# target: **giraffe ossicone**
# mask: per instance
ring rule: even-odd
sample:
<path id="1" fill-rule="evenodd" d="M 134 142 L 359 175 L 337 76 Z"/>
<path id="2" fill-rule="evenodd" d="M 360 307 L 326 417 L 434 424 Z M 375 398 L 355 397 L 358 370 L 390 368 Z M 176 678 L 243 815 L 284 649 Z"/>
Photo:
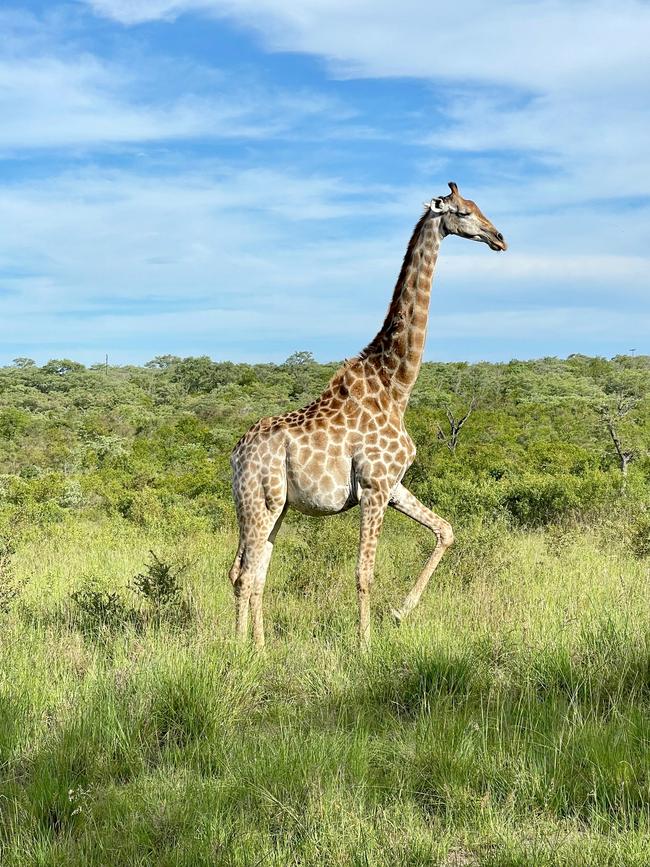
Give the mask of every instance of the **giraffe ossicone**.
<path id="1" fill-rule="evenodd" d="M 386 508 L 392 507 L 433 531 L 437 544 L 400 608 L 393 611 L 395 620 L 400 623 L 416 605 L 446 549 L 454 542 L 451 525 L 420 502 L 401 482 L 416 455 L 415 445 L 404 427 L 404 412 L 420 369 L 425 342 L 432 282 L 441 240 L 451 234 L 488 244 L 492 250 L 506 250 L 506 241 L 473 201 L 462 198 L 455 183 L 449 182 L 450 194 L 432 198 L 412 233 L 384 323 L 372 341 L 337 371 L 320 397 L 305 408 L 261 420 L 240 439 L 232 453 L 233 489 L 240 534 L 238 550 L 230 574 L 236 601 L 236 635 L 246 639 L 250 609 L 254 641 L 259 648 L 264 644 L 262 601 L 266 576 L 277 532 L 289 506 L 309 515 L 332 515 L 360 505 L 361 525 L 356 574 L 359 611 L 359 639 L 366 646 L 370 638 L 369 594 L 373 576 L 377 543 Z"/>

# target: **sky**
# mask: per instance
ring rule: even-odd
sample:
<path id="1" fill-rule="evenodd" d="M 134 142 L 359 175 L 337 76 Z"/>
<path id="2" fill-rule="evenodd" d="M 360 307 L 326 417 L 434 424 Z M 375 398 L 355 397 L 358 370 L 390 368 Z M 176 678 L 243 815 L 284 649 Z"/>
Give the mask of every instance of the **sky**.
<path id="1" fill-rule="evenodd" d="M 311 351 L 321 362 L 352 356 L 370 340 L 381 324 L 411 232 L 426 199 L 446 193 L 449 179 L 491 219 L 510 244 L 505 254 L 454 236 L 444 240 L 434 282 L 426 359 L 471 361 L 589 354 L 650 353 L 650 4 L 647 0 L 550 0 L 452 3 L 379 0 L 40 0 L 4 1 L 0 13 L 0 364 L 24 355 L 38 361 L 66 357 L 85 362 L 142 363 L 162 353 L 256 362 L 281 361 L 297 349 Z"/>

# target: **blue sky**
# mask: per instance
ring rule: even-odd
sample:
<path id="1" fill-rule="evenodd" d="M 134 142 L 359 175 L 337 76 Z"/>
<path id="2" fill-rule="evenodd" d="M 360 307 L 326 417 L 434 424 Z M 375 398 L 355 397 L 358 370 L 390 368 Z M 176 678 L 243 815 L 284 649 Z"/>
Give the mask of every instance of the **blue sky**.
<path id="1" fill-rule="evenodd" d="M 297 349 L 311 350 L 321 361 L 351 356 L 367 343 L 382 320 L 410 233 L 425 199 L 444 192 L 450 179 L 492 219 L 511 244 L 508 253 L 496 255 L 485 246 L 450 237 L 443 246 L 435 280 L 426 358 L 503 360 L 580 352 L 607 355 L 650 352 L 650 9 L 648 0 L 579 0 L 449 4 L 379 0 L 82 0 L 67 2 L 8 2 L 0 9 L 0 363 L 25 354 L 40 362 L 65 355 L 92 364 L 108 354 L 114 364 L 141 362 L 163 353 L 278 362 Z"/>

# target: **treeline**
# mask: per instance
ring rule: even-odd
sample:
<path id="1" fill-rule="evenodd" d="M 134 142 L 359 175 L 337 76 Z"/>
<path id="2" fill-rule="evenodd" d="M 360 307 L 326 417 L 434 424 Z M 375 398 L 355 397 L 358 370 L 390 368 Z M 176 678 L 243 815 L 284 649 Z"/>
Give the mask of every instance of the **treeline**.
<path id="1" fill-rule="evenodd" d="M 281 412 L 308 402 L 320 392 L 338 365 L 317 363 L 308 352 L 297 352 L 281 364 L 237 364 L 202 358 L 157 357 L 142 367 L 85 366 L 67 359 L 55 359 L 40 367 L 25 357 L 0 370 L 0 524 L 23 522 L 38 525 L 81 513 L 93 517 L 112 515 L 143 525 L 165 524 L 176 527 L 217 526 L 233 521 L 228 454 L 241 433 L 260 416 Z M 417 496 L 450 519 L 500 519 L 531 527 L 566 520 L 591 520 L 604 515 L 623 515 L 635 531 L 640 552 L 650 524 L 650 356 L 618 356 L 610 360 L 574 355 L 565 360 L 555 358 L 499 364 L 425 363 L 408 410 L 407 425 L 418 447 L 418 457 L 406 480 Z"/>

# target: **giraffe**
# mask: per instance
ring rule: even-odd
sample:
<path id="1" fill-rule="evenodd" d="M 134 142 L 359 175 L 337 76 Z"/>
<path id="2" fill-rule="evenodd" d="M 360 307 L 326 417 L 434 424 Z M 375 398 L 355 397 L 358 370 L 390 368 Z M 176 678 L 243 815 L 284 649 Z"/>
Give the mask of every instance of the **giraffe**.
<path id="1" fill-rule="evenodd" d="M 258 421 L 239 441 L 232 452 L 233 490 L 240 534 L 238 550 L 229 574 L 235 594 L 236 634 L 241 640 L 247 637 L 250 608 L 254 643 L 261 648 L 264 644 L 262 596 L 276 535 L 289 506 L 309 515 L 330 516 L 360 505 L 360 533 L 356 572 L 360 643 L 367 647 L 370 639 L 370 586 L 372 582 L 377 543 L 386 509 L 390 506 L 431 530 L 436 538 L 435 547 L 400 608 L 391 612 L 398 625 L 416 606 L 434 570 L 454 538 L 451 525 L 424 505 L 401 482 L 416 455 L 415 446 L 404 426 L 404 413 L 420 368 L 424 348 L 433 275 L 441 241 L 449 233 L 485 243 L 498 252 L 507 248 L 503 237 L 472 201 L 462 198 L 455 183 L 449 182 L 450 194 L 431 199 L 413 231 L 385 320 L 379 332 L 360 354 L 345 363 L 332 378 L 323 393 L 307 407 Z"/>

